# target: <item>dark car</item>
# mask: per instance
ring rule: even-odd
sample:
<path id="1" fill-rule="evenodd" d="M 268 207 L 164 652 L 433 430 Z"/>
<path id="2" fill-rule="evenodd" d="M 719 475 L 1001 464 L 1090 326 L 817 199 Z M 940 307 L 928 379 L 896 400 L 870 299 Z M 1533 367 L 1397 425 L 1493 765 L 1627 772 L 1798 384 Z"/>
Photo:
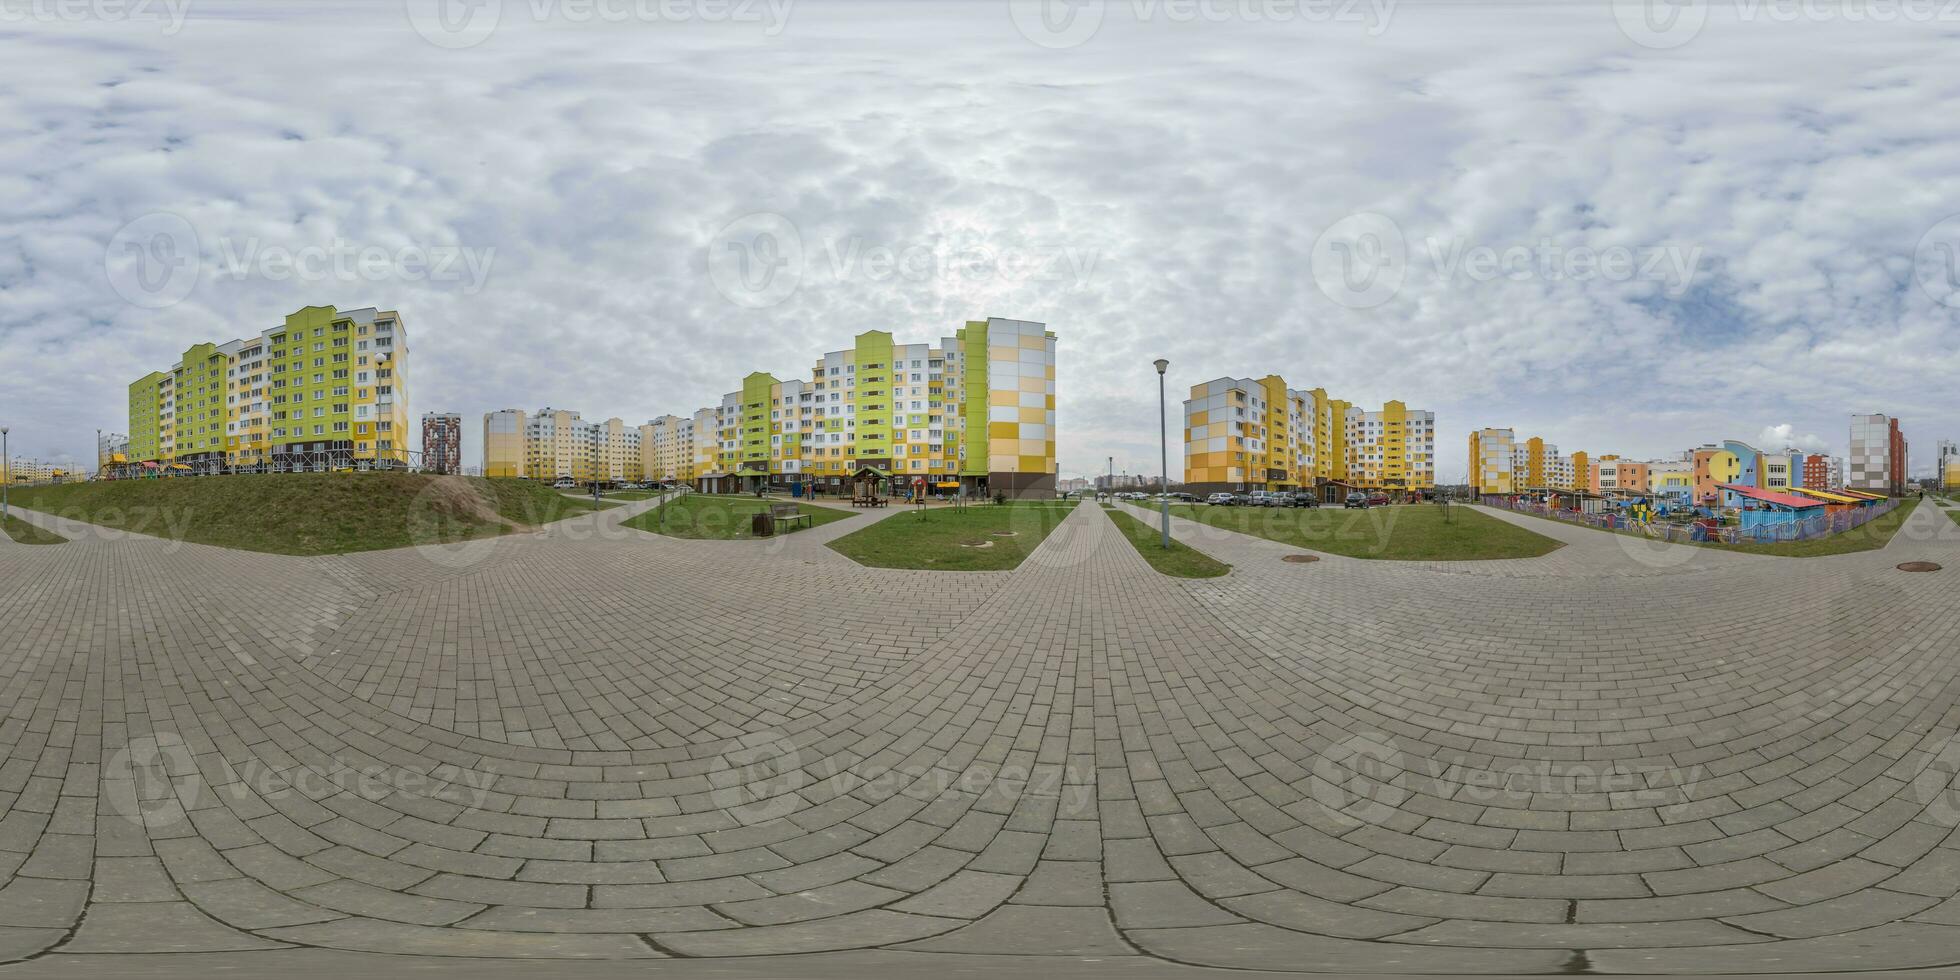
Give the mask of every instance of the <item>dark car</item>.
<path id="1" fill-rule="evenodd" d="M 1313 508 L 1318 506 L 1319 502 L 1317 498 L 1313 493 L 1304 491 L 1296 491 L 1290 495 L 1288 506 Z"/>
<path id="2" fill-rule="evenodd" d="M 1365 509 L 1370 506 L 1370 499 L 1367 494 L 1356 491 L 1348 493 L 1344 500 L 1344 507 Z"/>

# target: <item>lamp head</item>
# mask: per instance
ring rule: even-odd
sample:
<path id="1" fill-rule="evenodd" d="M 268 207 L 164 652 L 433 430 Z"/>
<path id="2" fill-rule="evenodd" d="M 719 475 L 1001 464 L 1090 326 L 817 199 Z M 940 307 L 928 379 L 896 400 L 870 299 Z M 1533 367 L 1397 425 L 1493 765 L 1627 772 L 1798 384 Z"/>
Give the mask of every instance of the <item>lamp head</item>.
<path id="1" fill-rule="evenodd" d="M 1154 361 L 1154 365 L 1158 374 L 1162 375 L 1166 373 L 1167 369 L 1169 363 L 1167 359 L 1159 358 Z"/>

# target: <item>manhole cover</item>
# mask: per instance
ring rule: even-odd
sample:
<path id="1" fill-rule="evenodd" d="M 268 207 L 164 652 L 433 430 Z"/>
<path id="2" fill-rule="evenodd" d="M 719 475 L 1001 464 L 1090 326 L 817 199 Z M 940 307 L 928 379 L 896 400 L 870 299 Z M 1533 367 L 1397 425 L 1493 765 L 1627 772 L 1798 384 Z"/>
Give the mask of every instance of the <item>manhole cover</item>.
<path id="1" fill-rule="evenodd" d="M 996 537 L 1010 537 L 1019 535 L 1017 531 L 1007 530 L 997 530 L 989 532 L 990 535 Z"/>
<path id="2" fill-rule="evenodd" d="M 1942 566 L 1937 563 L 1926 561 L 1909 561 L 1896 566 L 1898 570 L 1909 572 L 1929 572 L 1941 570 Z"/>
<path id="3" fill-rule="evenodd" d="M 1320 560 L 1318 556 L 1303 554 L 1285 555 L 1282 560 L 1291 563 L 1307 563 L 1316 562 Z"/>

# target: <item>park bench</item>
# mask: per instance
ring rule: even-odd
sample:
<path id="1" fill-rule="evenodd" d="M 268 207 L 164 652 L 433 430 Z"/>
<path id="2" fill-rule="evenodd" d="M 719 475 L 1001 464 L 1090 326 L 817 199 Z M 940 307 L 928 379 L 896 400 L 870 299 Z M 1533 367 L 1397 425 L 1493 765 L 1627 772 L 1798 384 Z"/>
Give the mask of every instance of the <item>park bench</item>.
<path id="1" fill-rule="evenodd" d="M 811 522 L 812 515 L 800 512 L 796 504 L 782 503 L 775 503 L 770 505 L 770 514 L 775 523 L 779 526 L 792 526 L 799 521 L 807 528 L 813 526 Z"/>

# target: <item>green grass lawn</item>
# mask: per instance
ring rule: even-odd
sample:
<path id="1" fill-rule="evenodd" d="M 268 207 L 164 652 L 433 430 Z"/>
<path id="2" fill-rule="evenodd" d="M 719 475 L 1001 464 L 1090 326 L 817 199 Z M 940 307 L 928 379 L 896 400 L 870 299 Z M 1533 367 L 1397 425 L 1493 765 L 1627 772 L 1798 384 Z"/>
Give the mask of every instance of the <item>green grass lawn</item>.
<path id="1" fill-rule="evenodd" d="M 1129 514 L 1104 503 L 1103 509 L 1122 534 L 1154 569 L 1165 575 L 1187 578 L 1208 578 L 1226 575 L 1231 567 L 1173 539 L 1169 550 L 1162 547 L 1161 528 L 1148 525 Z"/>
<path id="2" fill-rule="evenodd" d="M 68 539 L 60 535 L 27 522 L 15 514 L 9 513 L 0 525 L 0 529 L 15 542 L 28 545 L 47 545 L 65 543 Z"/>
<path id="3" fill-rule="evenodd" d="M 1005 570 L 1017 567 L 1077 505 L 1074 501 L 1017 501 L 1004 504 L 976 503 L 963 508 L 933 508 L 921 515 L 909 509 L 828 543 L 831 548 L 867 567 L 972 571 Z"/>
<path id="4" fill-rule="evenodd" d="M 650 491 L 613 491 L 603 493 L 603 499 L 622 501 L 636 501 L 650 499 L 660 495 L 656 492 Z"/>
<path id="5" fill-rule="evenodd" d="M 1229 507 L 1184 504 L 1171 507 L 1174 515 L 1213 526 L 1326 553 L 1366 559 L 1446 561 L 1526 558 L 1544 555 L 1560 547 L 1560 542 L 1461 506 L 1451 506 L 1447 523 L 1440 508 L 1433 504 L 1392 505 L 1365 509 Z"/>
<path id="6" fill-rule="evenodd" d="M 592 510 L 591 501 L 568 497 L 534 481 L 437 476 L 394 472 L 253 475 L 93 482 L 35 487 L 13 495 L 17 505 L 74 520 L 175 540 L 244 550 L 299 555 L 337 554 L 488 537 L 525 530 Z"/>
<path id="7" fill-rule="evenodd" d="M 716 495 L 689 493 L 622 522 L 628 527 L 678 538 L 733 540 L 752 539 L 750 518 L 757 513 L 766 511 L 771 504 L 794 503 L 802 513 L 811 514 L 810 527 L 816 527 L 852 516 L 852 511 L 810 505 L 802 501 L 775 499 L 758 499 L 750 495 Z M 779 530 L 780 534 L 803 529 L 800 525 L 789 531 Z"/>
<path id="8" fill-rule="evenodd" d="M 1781 557 L 1817 557 L 1874 550 L 1885 546 L 1917 505 L 1917 501 L 1912 501 L 1875 520 L 1845 532 L 1820 538 L 1788 542 L 1729 544 L 1717 541 L 1710 542 L 1674 541 L 1681 545 L 1741 553 Z M 1531 512 L 1510 511 L 1539 519 L 1576 527 L 1658 541 L 1637 530 L 1627 529 L 1610 529 L 1564 521 Z"/>

